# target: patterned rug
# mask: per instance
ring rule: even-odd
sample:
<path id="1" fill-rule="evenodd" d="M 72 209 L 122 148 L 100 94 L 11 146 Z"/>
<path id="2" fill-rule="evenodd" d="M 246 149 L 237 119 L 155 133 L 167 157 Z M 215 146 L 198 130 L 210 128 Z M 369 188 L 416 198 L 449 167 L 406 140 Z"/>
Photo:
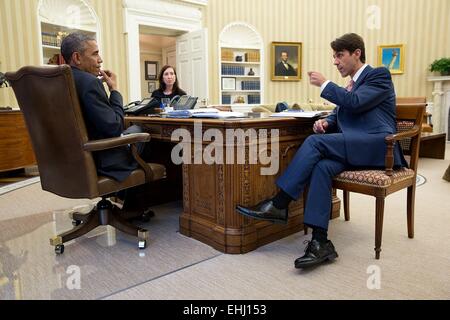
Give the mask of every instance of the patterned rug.
<path id="1" fill-rule="evenodd" d="M 416 185 L 417 187 L 422 185 L 426 183 L 426 178 L 423 176 L 419 174 L 417 174 L 416 179 Z"/>

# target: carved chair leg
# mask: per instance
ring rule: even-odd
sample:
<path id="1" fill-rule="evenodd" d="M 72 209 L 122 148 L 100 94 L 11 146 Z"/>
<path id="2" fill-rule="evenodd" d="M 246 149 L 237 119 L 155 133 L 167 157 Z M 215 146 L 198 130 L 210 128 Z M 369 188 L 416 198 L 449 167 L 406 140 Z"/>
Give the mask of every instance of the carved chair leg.
<path id="1" fill-rule="evenodd" d="M 383 220 L 384 214 L 384 210 L 385 198 L 383 197 L 377 197 L 376 200 L 376 206 L 375 237 L 375 247 L 376 259 L 379 259 L 380 257 L 382 238 Z"/>
<path id="2" fill-rule="evenodd" d="M 61 238 L 62 242 L 63 243 L 67 242 L 71 240 L 79 237 L 89 232 L 94 229 L 98 226 L 100 225 L 100 223 L 97 210 L 95 209 L 89 213 L 85 220 L 84 219 L 84 223 L 68 231 L 57 236 L 57 237 Z"/>
<path id="3" fill-rule="evenodd" d="M 114 207 L 108 219 L 108 224 L 125 233 L 136 237 L 140 239 L 141 240 L 147 240 L 148 238 L 148 231 L 145 229 L 143 229 L 134 225 L 130 223 L 120 216 L 120 209 Z"/>
<path id="4" fill-rule="evenodd" d="M 414 214 L 415 198 L 415 194 L 416 186 L 414 183 L 414 185 L 407 188 L 407 217 L 408 237 L 413 239 L 414 235 Z"/>
<path id="5" fill-rule="evenodd" d="M 349 203 L 350 200 L 349 197 L 350 192 L 345 190 L 343 190 L 343 195 L 344 211 L 345 221 L 349 221 L 350 220 Z"/>

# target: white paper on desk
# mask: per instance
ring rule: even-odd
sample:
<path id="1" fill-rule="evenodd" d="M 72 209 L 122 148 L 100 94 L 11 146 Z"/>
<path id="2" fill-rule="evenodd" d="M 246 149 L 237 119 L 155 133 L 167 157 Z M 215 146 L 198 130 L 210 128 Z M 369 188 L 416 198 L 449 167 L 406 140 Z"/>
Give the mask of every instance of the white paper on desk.
<path id="1" fill-rule="evenodd" d="M 219 112 L 214 112 L 196 113 L 192 114 L 192 117 L 199 118 L 214 118 L 218 119 L 218 118 L 222 119 L 227 118 L 243 118 L 247 116 L 244 113 L 240 112 L 235 112 L 217 111 Z"/>
<path id="2" fill-rule="evenodd" d="M 320 111 L 283 111 L 285 112 L 274 113 L 269 116 L 274 117 L 287 117 L 306 118 L 312 118 L 314 117 L 328 114 L 328 112 Z"/>
<path id="3" fill-rule="evenodd" d="M 191 109 L 187 110 L 192 114 L 205 113 L 218 113 L 219 111 L 218 109 L 214 108 L 199 108 L 197 109 Z"/>

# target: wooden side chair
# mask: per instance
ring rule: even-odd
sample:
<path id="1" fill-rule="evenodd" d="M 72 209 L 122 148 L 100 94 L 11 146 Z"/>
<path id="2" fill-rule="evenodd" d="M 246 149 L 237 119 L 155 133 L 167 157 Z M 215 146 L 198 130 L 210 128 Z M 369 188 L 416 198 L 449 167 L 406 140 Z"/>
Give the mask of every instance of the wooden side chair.
<path id="1" fill-rule="evenodd" d="M 349 202 L 349 192 L 355 192 L 373 196 L 376 198 L 375 228 L 375 253 L 376 259 L 380 259 L 385 198 L 389 195 L 402 189 L 407 188 L 407 215 L 408 237 L 413 239 L 414 235 L 414 211 L 417 169 L 419 154 L 420 138 L 422 127 L 422 123 L 426 105 L 425 103 L 408 103 L 404 104 L 397 104 L 396 112 L 397 120 L 397 133 L 389 135 L 385 138 L 387 146 L 385 158 L 385 170 L 371 170 L 345 171 L 334 178 L 333 183 L 334 188 L 343 190 L 343 199 L 345 220 L 350 221 Z M 409 168 L 405 168 L 393 169 L 394 158 L 393 153 L 395 142 L 399 142 L 405 154 L 409 154 Z"/>

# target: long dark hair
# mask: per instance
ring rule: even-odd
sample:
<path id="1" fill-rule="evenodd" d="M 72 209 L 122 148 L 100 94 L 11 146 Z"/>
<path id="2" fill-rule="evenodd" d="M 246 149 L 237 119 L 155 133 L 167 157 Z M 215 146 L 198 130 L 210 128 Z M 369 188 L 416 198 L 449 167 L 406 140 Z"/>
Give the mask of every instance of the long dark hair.
<path id="1" fill-rule="evenodd" d="M 177 94 L 185 94 L 183 90 L 180 87 L 179 89 L 178 78 L 176 71 L 176 70 L 173 66 L 169 65 L 164 65 L 166 66 L 163 66 L 159 74 L 159 91 L 160 89 L 162 93 L 163 92 L 166 90 L 166 85 L 164 82 L 163 77 L 164 73 L 167 69 L 171 68 L 175 71 L 174 72 L 176 79 L 173 86 L 172 93 Z"/>

